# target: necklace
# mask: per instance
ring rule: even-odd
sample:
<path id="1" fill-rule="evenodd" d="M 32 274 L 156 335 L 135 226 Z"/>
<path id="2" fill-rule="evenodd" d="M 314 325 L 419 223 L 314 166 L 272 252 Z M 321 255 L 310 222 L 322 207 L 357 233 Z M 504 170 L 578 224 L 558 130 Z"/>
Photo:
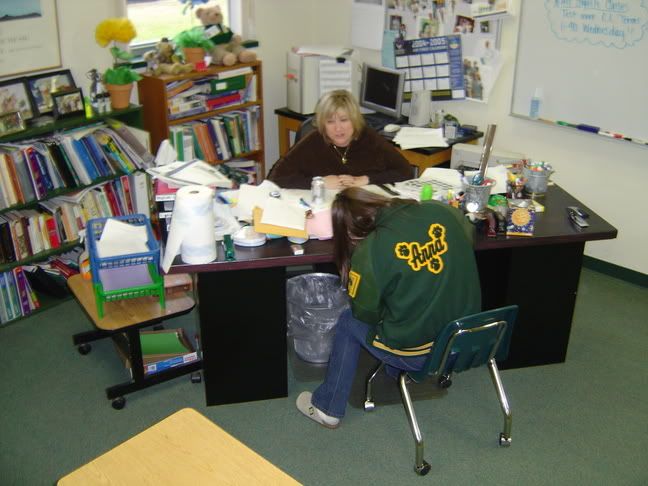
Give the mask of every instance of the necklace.
<path id="1" fill-rule="evenodd" d="M 341 153 L 337 146 L 333 144 L 333 147 L 337 154 L 340 156 L 342 164 L 346 164 L 347 162 L 347 154 L 349 150 L 350 146 L 350 144 L 345 148 L 344 153 Z"/>

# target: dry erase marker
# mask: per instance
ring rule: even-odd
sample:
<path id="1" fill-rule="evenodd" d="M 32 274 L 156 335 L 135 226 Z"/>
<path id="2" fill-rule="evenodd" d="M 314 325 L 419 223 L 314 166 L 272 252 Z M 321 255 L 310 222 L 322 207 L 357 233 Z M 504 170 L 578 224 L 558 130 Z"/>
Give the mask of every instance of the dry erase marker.
<path id="1" fill-rule="evenodd" d="M 610 132 L 606 131 L 599 131 L 598 134 L 607 137 L 612 138 L 616 138 L 614 134 Z"/>
<path id="2" fill-rule="evenodd" d="M 557 121 L 556 124 L 561 126 L 565 126 L 573 128 L 577 128 L 577 125 L 568 122 L 562 121 Z"/>
<path id="3" fill-rule="evenodd" d="M 576 125 L 576 128 L 580 130 L 589 132 L 594 133 L 598 133 L 600 129 L 598 129 L 600 128 L 595 126 L 584 124 L 580 124 Z"/>

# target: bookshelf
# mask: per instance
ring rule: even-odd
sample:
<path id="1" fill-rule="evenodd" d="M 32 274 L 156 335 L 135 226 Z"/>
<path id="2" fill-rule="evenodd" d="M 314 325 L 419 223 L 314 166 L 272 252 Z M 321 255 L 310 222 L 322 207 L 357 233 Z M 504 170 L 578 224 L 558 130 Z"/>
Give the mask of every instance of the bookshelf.
<path id="1" fill-rule="evenodd" d="M 32 266 L 76 249 L 79 245 L 79 232 L 88 218 L 107 214 L 84 213 L 85 209 L 71 200 L 82 190 L 104 192 L 107 198 L 105 207 L 96 207 L 97 211 L 102 213 L 119 209 L 130 212 L 125 199 L 115 200 L 124 195 L 131 184 L 125 181 L 141 168 L 129 158 L 128 167 L 119 168 L 116 161 L 110 162 L 100 142 L 92 144 L 99 151 L 92 155 L 88 144 L 85 153 L 89 158 L 79 165 L 93 164 L 95 173 L 86 172 L 82 183 L 78 165 L 74 164 L 68 151 L 73 149 L 64 145 L 61 139 L 71 137 L 70 130 L 87 128 L 92 132 L 106 129 L 100 125 L 108 119 L 141 129 L 143 125 L 142 106 L 132 105 L 128 108 L 97 115 L 89 119 L 84 116 L 60 119 L 44 125 L 32 126 L 20 132 L 0 137 L 0 252 L 0 326 L 60 303 L 61 299 L 47 295 L 46 283 L 51 284 L 52 295 L 59 296 L 66 293 L 65 277 L 68 270 L 63 264 L 62 278 L 49 277 L 41 269 L 33 274 L 24 270 L 24 266 Z M 71 198 L 70 202 L 62 202 L 58 198 Z M 94 157 L 103 157 L 101 165 Z M 29 280 L 26 286 L 20 280 Z M 79 152 L 74 158 L 82 159 Z"/>
<path id="2" fill-rule="evenodd" d="M 254 160 L 258 163 L 261 176 L 265 174 L 263 127 L 262 66 L 260 60 L 250 63 L 242 63 L 227 67 L 223 66 L 212 66 L 203 71 L 195 71 L 187 74 L 154 76 L 145 74 L 138 84 L 139 100 L 144 109 L 144 127 L 151 135 L 151 147 L 154 154 L 163 140 L 169 139 L 173 142 L 171 134 L 175 127 L 216 119 L 238 112 L 246 112 L 254 113 L 255 121 L 253 130 L 256 143 L 247 150 L 234 150 L 229 159 L 218 156 L 209 161 L 207 156 L 202 159 L 212 163 L 221 163 L 227 160 L 238 159 Z M 198 93 L 198 96 L 188 94 L 183 98 L 183 91 L 173 95 L 172 87 L 177 86 L 188 80 L 193 87 L 204 85 L 217 85 L 219 81 L 224 81 L 228 75 L 239 72 L 244 70 L 245 83 L 242 89 L 234 85 L 228 93 L 240 92 L 240 97 L 234 96 L 228 104 L 217 106 L 214 102 L 218 96 L 212 93 Z M 178 103 L 184 103 L 185 110 L 178 113 L 177 109 Z M 216 146 L 218 141 L 212 137 Z M 226 93 L 220 92 L 223 97 Z"/>

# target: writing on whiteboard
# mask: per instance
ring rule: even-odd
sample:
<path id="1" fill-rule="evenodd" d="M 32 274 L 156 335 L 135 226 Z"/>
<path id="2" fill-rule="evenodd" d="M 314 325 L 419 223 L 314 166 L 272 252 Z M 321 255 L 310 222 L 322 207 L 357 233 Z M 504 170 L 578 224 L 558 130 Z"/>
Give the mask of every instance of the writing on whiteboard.
<path id="1" fill-rule="evenodd" d="M 591 44 L 622 49 L 633 46 L 641 41 L 643 37 L 648 24 L 648 8 L 643 1 L 633 0 L 545 0 L 545 7 L 552 31 L 557 38 L 571 42 L 587 42 Z"/>

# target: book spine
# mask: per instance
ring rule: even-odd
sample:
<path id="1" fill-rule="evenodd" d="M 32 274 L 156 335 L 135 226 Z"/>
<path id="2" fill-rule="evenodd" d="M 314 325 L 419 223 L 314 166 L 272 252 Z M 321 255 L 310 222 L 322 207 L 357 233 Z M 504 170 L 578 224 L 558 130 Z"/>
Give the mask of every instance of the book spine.
<path id="1" fill-rule="evenodd" d="M 45 218 L 45 223 L 48 233 L 50 244 L 52 248 L 57 248 L 61 246 L 61 237 L 60 237 L 56 221 L 54 216 L 48 214 Z"/>
<path id="2" fill-rule="evenodd" d="M 13 308 L 11 302 L 9 291 L 7 287 L 7 282 L 5 272 L 0 273 L 0 296 L 1 300 L 0 311 L 0 317 L 2 317 L 2 323 L 7 322 L 13 319 L 18 316 L 14 316 Z"/>
<path id="3" fill-rule="evenodd" d="M 21 312 L 22 315 L 25 316 L 31 313 L 32 309 L 31 307 L 25 280 L 24 275 L 19 271 L 20 267 L 15 267 L 17 268 L 12 269 L 13 276 L 15 283 L 16 291 Z"/>

